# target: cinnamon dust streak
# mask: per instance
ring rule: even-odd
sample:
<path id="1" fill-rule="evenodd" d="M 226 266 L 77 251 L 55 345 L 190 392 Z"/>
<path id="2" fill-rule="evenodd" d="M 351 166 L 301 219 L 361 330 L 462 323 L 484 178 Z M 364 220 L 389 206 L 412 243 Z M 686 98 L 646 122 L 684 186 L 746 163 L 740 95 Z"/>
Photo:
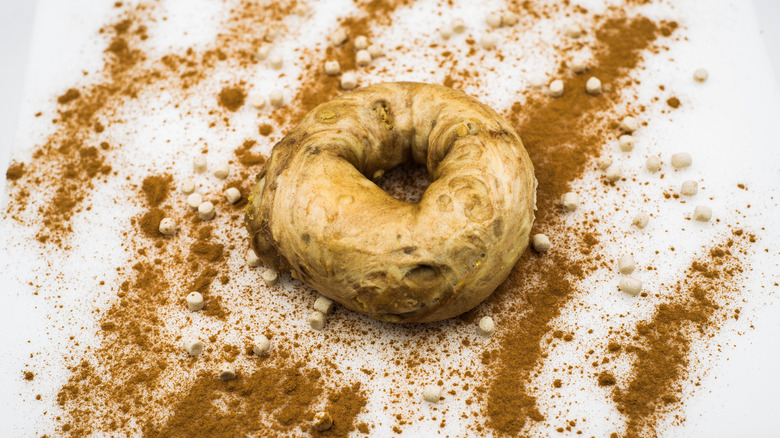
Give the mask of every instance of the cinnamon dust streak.
<path id="1" fill-rule="evenodd" d="M 507 118 L 515 125 L 534 164 L 539 186 L 537 192 L 538 215 L 535 227 L 546 232 L 556 230 L 561 233 L 559 239 L 572 243 L 566 251 L 552 251 L 543 259 L 527 251 L 505 282 L 488 301 L 507 307 L 504 314 L 519 315 L 519 319 L 502 323 L 508 326 L 500 340 L 494 373 L 490 378 L 486 407 L 487 425 L 501 435 L 517 436 L 527 425 L 528 420 L 541 421 L 543 417 L 536 407 L 536 399 L 527 386 L 533 373 L 543 357 L 542 340 L 552 330 L 551 322 L 560 315 L 561 310 L 574 295 L 572 283 L 584 275 L 583 267 L 594 264 L 592 249 L 599 241 L 586 230 L 566 231 L 561 229 L 557 206 L 559 198 L 570 189 L 570 184 L 581 177 L 615 130 L 614 123 L 598 115 L 614 110 L 621 97 L 620 89 L 629 82 L 628 76 L 639 64 L 645 51 L 652 48 L 659 35 L 668 36 L 677 27 L 676 23 L 656 23 L 645 17 L 640 16 L 633 18 L 608 18 L 595 30 L 596 45 L 589 75 L 575 75 L 565 79 L 567 92 L 556 100 L 544 96 L 532 97 L 525 105 L 515 104 Z M 611 89 L 598 97 L 585 94 L 585 84 L 589 76 L 599 77 L 603 83 L 612 85 Z M 584 259 L 573 260 L 570 254 L 580 251 Z M 523 302 L 512 301 L 511 296 L 524 296 Z"/>
<path id="2" fill-rule="evenodd" d="M 740 309 L 725 309 L 720 302 L 728 302 L 737 292 L 734 286 L 743 272 L 740 255 L 747 253 L 746 246 L 755 241 L 755 236 L 736 230 L 725 241 L 712 247 L 708 253 L 693 262 L 669 295 L 680 298 L 672 302 L 658 305 L 652 319 L 638 323 L 631 344 L 621 351 L 634 355 L 633 366 L 627 384 L 614 390 L 613 397 L 619 411 L 627 417 L 624 438 L 637 438 L 657 435 L 657 424 L 662 415 L 680 402 L 680 380 L 686 377 L 690 366 L 689 351 L 696 338 L 694 333 L 700 333 L 705 337 L 711 330 L 716 330 L 726 317 L 739 318 Z"/>

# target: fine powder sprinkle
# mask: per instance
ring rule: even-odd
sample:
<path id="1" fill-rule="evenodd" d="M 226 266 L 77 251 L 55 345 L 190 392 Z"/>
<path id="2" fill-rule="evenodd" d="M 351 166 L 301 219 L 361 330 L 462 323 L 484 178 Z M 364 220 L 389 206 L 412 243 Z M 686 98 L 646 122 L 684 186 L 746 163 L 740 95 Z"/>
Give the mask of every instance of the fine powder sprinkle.
<path id="1" fill-rule="evenodd" d="M 305 348 L 298 332 L 287 335 L 287 324 L 263 326 L 262 332 L 274 343 L 271 355 L 256 357 L 249 346 L 257 320 L 240 320 L 237 340 L 219 329 L 204 335 L 204 355 L 194 359 L 182 351 L 179 328 L 200 317 L 213 327 L 223 327 L 244 311 L 221 297 L 224 291 L 241 288 L 232 277 L 245 251 L 241 223 L 243 201 L 231 206 L 218 195 L 230 186 L 248 194 L 252 177 L 267 159 L 259 149 L 289 129 L 304 112 L 340 93 L 338 78 L 322 74 L 325 59 L 338 59 L 343 70 L 354 69 L 354 36 L 380 37 L 379 26 L 392 26 L 395 9 L 411 7 L 413 0 L 397 2 L 357 1 L 355 12 L 339 21 L 350 37 L 343 46 L 302 49 L 301 85 L 290 104 L 258 119 L 257 137 L 237 142 L 232 152 L 237 176 L 206 197 L 219 210 L 217 221 L 202 223 L 194 212 L 184 209 L 172 174 L 161 171 L 145 176 L 140 185 L 130 184 L 138 212 L 125 233 L 124 249 L 132 256 L 127 266 L 118 266 L 119 283 L 111 286 L 117 298 L 99 317 L 99 344 L 92 352 L 72 360 L 69 377 L 55 398 L 63 412 L 57 432 L 69 436 L 140 433 L 146 436 L 288 436 L 301 433 L 340 437 L 382 429 L 402 433 L 405 425 L 416 421 L 403 408 L 418 401 L 418 394 L 393 394 L 385 410 L 397 411 L 395 426 L 362 421 L 372 395 L 366 383 L 344 377 L 344 365 L 326 360 L 316 367 L 317 348 Z M 457 330 L 470 327 L 485 308 L 495 312 L 500 330 L 480 357 L 483 368 L 448 371 L 453 379 L 460 376 L 476 381 L 445 392 L 444 398 L 465 398 L 476 419 L 465 427 L 479 435 L 518 436 L 535 423 L 551 420 L 540 413 L 533 374 L 557 343 L 578 341 L 573 334 L 555 327 L 555 319 L 580 291 L 578 283 L 607 262 L 600 254 L 610 239 L 596 231 L 600 219 L 591 215 L 574 226 L 564 225 L 557 203 L 590 169 L 608 141 L 617 138 L 616 120 L 643 107 L 626 110 L 632 75 L 647 54 L 659 52 L 659 37 L 670 38 L 679 26 L 674 22 L 658 22 L 617 8 L 594 18 L 593 59 L 587 75 L 569 75 L 563 53 L 556 53 L 567 92 L 556 100 L 531 92 L 504 113 L 518 130 L 534 163 L 539 183 L 535 229 L 567 243 L 542 256 L 527 250 L 505 283 L 480 307 L 447 323 Z M 89 210 L 93 189 L 118 174 L 114 154 L 125 147 L 107 133 L 124 119 L 126 108 L 161 89 L 184 96 L 206 94 L 213 127 L 229 129 L 231 115 L 243 111 L 248 88 L 240 79 L 204 92 L 201 86 L 218 67 L 239 71 L 255 68 L 254 50 L 266 42 L 255 32 L 258 22 L 283 31 L 296 2 L 236 2 L 212 46 L 153 57 L 145 52 L 148 29 L 161 15 L 155 2 L 131 6 L 116 3 L 119 19 L 100 30 L 106 41 L 103 71 L 90 83 L 67 89 L 56 98 L 55 131 L 27 162 L 13 162 L 6 172 L 12 200 L 6 216 L 38 226 L 38 242 L 67 250 L 75 214 Z M 699 332 L 715 329 L 728 308 L 718 300 L 739 280 L 747 244 L 756 237 L 737 229 L 731 237 L 694 262 L 677 287 L 680 300 L 658 305 L 652 318 L 635 326 L 635 335 L 605 341 L 604 354 L 612 358 L 628 356 L 634 359 L 628 376 L 608 368 L 609 360 L 593 368 L 592 383 L 608 393 L 627 421 L 621 434 L 630 437 L 653 435 L 660 416 L 681 403 L 680 388 L 692 369 L 688 353 Z M 448 334 L 439 327 L 410 329 L 395 362 L 411 381 L 448 351 L 435 348 Z M 339 343 L 355 353 L 373 338 L 366 324 L 345 323 L 338 310 L 325 342 Z M 424 179 L 424 167 L 389 171 L 390 179 L 406 180 L 397 194 L 391 181 L 377 182 L 399 199 L 409 195 L 410 182 Z M 526 20 L 555 19 L 569 14 L 569 7 L 525 4 L 520 7 Z M 58 201 L 40 209 L 41 223 L 33 222 L 30 193 L 36 186 L 46 187 Z M 184 313 L 186 293 L 199 291 L 207 302 L 198 314 Z M 479 80 L 479 71 L 443 77 L 444 84 L 463 87 Z M 318 411 L 327 411 L 334 421 L 331 429 L 318 433 L 308 425 Z M 237 378 L 223 383 L 212 371 L 223 362 L 239 364 Z M 162 217 L 173 217 L 181 227 L 175 240 L 158 232 Z M 599 97 L 585 94 L 585 82 L 593 74 L 606 86 Z M 272 299 L 292 301 L 303 310 L 304 301 L 276 291 Z M 671 109 L 681 106 L 676 96 L 665 101 Z M 295 313 L 278 315 L 283 322 L 300 316 Z M 550 386 L 561 389 L 566 383 L 556 378 Z M 252 297 L 258 291 L 246 289 L 239 294 Z M 590 17 L 589 11 L 575 7 L 577 14 Z M 558 432 L 576 427 L 569 421 Z M 475 347 L 465 338 L 463 348 Z M 208 153 L 205 143 L 197 152 Z"/>
<path id="2" fill-rule="evenodd" d="M 580 178 L 594 158 L 598 156 L 607 138 L 603 119 L 581 118 L 582 114 L 591 114 L 609 110 L 618 102 L 620 85 L 641 60 L 642 52 L 651 46 L 659 34 L 659 26 L 642 16 L 634 19 L 608 18 L 596 31 L 597 43 L 593 72 L 605 82 L 615 84 L 614 91 L 594 100 L 585 94 L 586 75 L 574 76 L 567 81 L 566 88 L 580 91 L 567 93 L 556 99 L 541 98 L 513 106 L 509 118 L 518 125 L 518 130 L 533 162 L 539 186 L 537 190 L 537 217 L 534 228 L 545 230 L 556 227 L 556 206 L 561 196 L 570 190 L 570 183 Z M 486 412 L 489 426 L 502 434 L 515 435 L 523 431 L 528 419 L 540 422 L 544 419 L 536 407 L 536 400 L 525 385 L 543 355 L 542 340 L 551 330 L 550 324 L 575 292 L 569 279 L 581 279 L 585 273 L 583 268 L 598 262 L 594 259 L 576 260 L 566 254 L 553 251 L 546 260 L 528 252 L 522 257 L 506 281 L 488 301 L 500 300 L 523 289 L 525 297 L 522 307 L 515 303 L 505 310 L 506 314 L 523 315 L 516 321 L 502 322 L 512 326 L 501 339 L 497 368 L 489 384 Z M 595 239 L 579 240 L 576 236 L 587 232 L 588 224 L 560 236 L 561 240 L 574 242 L 574 252 L 586 252 L 597 243 Z M 527 119 L 520 119 L 524 114 L 530 115 Z"/>

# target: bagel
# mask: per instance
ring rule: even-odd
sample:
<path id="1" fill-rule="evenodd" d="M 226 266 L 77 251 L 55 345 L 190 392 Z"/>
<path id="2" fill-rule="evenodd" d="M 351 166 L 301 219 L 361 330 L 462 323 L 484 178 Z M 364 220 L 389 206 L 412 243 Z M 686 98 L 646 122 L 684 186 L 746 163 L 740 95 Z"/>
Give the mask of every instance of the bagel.
<path id="1" fill-rule="evenodd" d="M 352 91 L 314 108 L 276 145 L 258 175 L 248 200 L 246 222 L 251 247 L 262 261 L 274 269 L 290 274 L 349 309 L 389 322 L 428 322 L 446 319 L 470 310 L 490 295 L 506 277 L 527 246 L 534 216 L 536 182 L 531 161 L 516 131 L 492 109 L 463 93 L 443 86 L 402 82 L 377 84 Z M 370 180 L 409 160 L 425 165 L 432 182 L 418 203 L 408 203 L 393 198 Z"/>

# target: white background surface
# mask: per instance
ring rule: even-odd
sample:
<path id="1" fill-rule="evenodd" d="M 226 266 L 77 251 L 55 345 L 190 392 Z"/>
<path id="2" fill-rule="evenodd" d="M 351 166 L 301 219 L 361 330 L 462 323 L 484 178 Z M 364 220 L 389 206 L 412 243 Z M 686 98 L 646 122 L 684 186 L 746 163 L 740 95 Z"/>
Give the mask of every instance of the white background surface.
<path id="1" fill-rule="evenodd" d="M 776 335 L 780 335 L 780 318 L 776 314 L 777 308 L 767 308 L 764 313 L 756 316 L 757 324 L 764 335 L 751 337 L 749 343 L 740 343 L 740 337 L 732 341 L 739 345 L 728 353 L 729 361 L 714 370 L 702 383 L 706 393 L 698 395 L 683 411 L 689 419 L 684 428 L 670 429 L 669 436 L 703 436 L 718 437 L 741 436 L 780 436 L 780 432 L 775 423 L 780 407 L 776 394 L 780 392 L 778 373 L 780 366 L 780 344 Z M 17 0 L 0 2 L 0 85 L 0 164 L 5 168 L 15 135 L 18 113 L 22 96 L 34 11 L 34 1 Z M 745 98 L 757 99 L 761 89 L 771 88 L 762 96 L 777 100 L 776 83 L 780 69 L 780 29 L 775 25 L 780 17 L 780 2 L 771 0 L 754 0 L 761 12 L 757 16 L 762 28 L 761 36 L 767 42 L 776 82 L 772 87 L 765 82 L 770 76 L 767 64 L 745 66 L 751 70 L 742 78 L 732 76 L 731 80 L 758 81 L 745 89 L 755 94 Z M 764 136 L 762 147 L 745 153 L 751 155 L 759 150 L 766 152 L 772 150 L 767 142 L 776 141 Z M 712 87 L 728 87 L 729 83 L 714 76 Z M 780 120 L 765 119 L 755 121 L 776 126 Z M 18 368 L 13 370 L 13 379 L 19 379 Z M 779 170 L 775 168 L 773 177 L 777 182 Z M 773 249 L 772 255 L 776 257 L 777 247 Z M 766 114 L 774 116 L 778 113 L 774 111 Z M 716 128 L 704 125 L 703 129 Z"/>

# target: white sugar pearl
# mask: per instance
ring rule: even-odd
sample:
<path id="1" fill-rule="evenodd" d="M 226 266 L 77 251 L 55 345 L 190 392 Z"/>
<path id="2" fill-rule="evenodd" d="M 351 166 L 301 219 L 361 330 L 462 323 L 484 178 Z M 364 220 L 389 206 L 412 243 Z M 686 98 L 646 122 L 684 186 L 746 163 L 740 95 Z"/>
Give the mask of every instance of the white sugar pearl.
<path id="1" fill-rule="evenodd" d="M 268 59 L 269 65 L 274 69 L 278 70 L 282 68 L 283 66 L 283 58 L 281 54 L 277 52 L 273 52 L 269 55 Z"/>
<path id="2" fill-rule="evenodd" d="M 332 309 L 333 304 L 332 300 L 328 298 L 323 296 L 319 296 L 315 301 L 313 306 L 314 310 L 326 315 L 329 314 Z"/>
<path id="3" fill-rule="evenodd" d="M 501 27 L 502 23 L 502 18 L 500 14 L 496 13 L 489 13 L 486 18 L 486 22 L 489 26 L 493 28 L 497 28 Z"/>
<path id="4" fill-rule="evenodd" d="M 200 194 L 196 192 L 197 193 L 193 193 L 188 196 L 186 202 L 189 207 L 193 209 L 197 209 L 202 203 L 202 197 Z"/>
<path id="5" fill-rule="evenodd" d="M 441 37 L 445 40 L 447 40 L 452 37 L 454 31 L 451 25 L 447 24 L 445 24 L 439 29 L 439 33 Z"/>
<path id="6" fill-rule="evenodd" d="M 339 46 L 348 40 L 348 36 L 346 32 L 343 28 L 339 28 L 329 35 L 328 40 L 331 45 L 335 47 Z"/>
<path id="7" fill-rule="evenodd" d="M 333 420 L 330 414 L 326 412 L 321 411 L 316 413 L 313 419 L 312 425 L 317 431 L 322 432 L 329 430 L 333 424 Z"/>
<path id="8" fill-rule="evenodd" d="M 562 206 L 568 211 L 575 211 L 579 204 L 579 197 L 576 193 L 572 192 L 568 192 L 563 195 L 561 202 Z"/>
<path id="9" fill-rule="evenodd" d="M 671 162 L 672 166 L 678 169 L 686 168 L 692 166 L 692 156 L 688 153 L 677 153 L 672 155 Z"/>
<path id="10" fill-rule="evenodd" d="M 564 91 L 564 84 L 562 80 L 555 80 L 550 83 L 549 88 L 549 94 L 554 97 L 559 97 L 563 95 Z"/>
<path id="11" fill-rule="evenodd" d="M 436 385 L 428 385 L 423 388 L 423 392 L 422 396 L 425 401 L 431 403 L 439 403 L 441 396 L 441 388 Z"/>
<path id="12" fill-rule="evenodd" d="M 547 83 L 547 78 L 543 76 L 535 76 L 529 80 L 529 84 L 532 89 L 536 90 L 540 90 L 544 88 Z"/>
<path id="13" fill-rule="evenodd" d="M 252 248 L 247 249 L 246 258 L 247 264 L 251 267 L 259 267 L 260 265 L 260 259 Z"/>
<path id="14" fill-rule="evenodd" d="M 507 26 L 512 26 L 516 25 L 519 21 L 519 16 L 516 14 L 512 12 L 505 12 L 502 17 L 502 25 Z"/>
<path id="15" fill-rule="evenodd" d="M 160 223 L 158 228 L 160 233 L 167 236 L 170 236 L 175 234 L 177 230 L 177 225 L 175 221 L 171 218 L 163 218 Z"/>
<path id="16" fill-rule="evenodd" d="M 181 192 L 184 194 L 188 195 L 194 192 L 195 190 L 195 185 L 194 181 L 188 179 L 188 180 L 183 181 L 181 185 Z"/>
<path id="17" fill-rule="evenodd" d="M 214 206 L 211 202 L 207 201 L 202 203 L 198 207 L 198 213 L 201 220 L 212 220 L 215 216 L 215 210 Z"/>
<path id="18" fill-rule="evenodd" d="M 619 136 L 619 143 L 620 149 L 624 152 L 629 152 L 633 150 L 635 144 L 635 140 L 633 136 L 628 134 Z"/>
<path id="19" fill-rule="evenodd" d="M 531 240 L 531 245 L 534 250 L 539 253 L 546 253 L 551 247 L 551 243 L 549 239 L 546 235 L 540 233 L 534 235 Z"/>
<path id="20" fill-rule="evenodd" d="M 341 70 L 339 62 L 335 60 L 331 60 L 325 62 L 324 70 L 327 75 L 334 76 L 338 74 Z"/>
<path id="21" fill-rule="evenodd" d="M 607 169 L 613 164 L 613 160 L 609 157 L 605 156 L 600 156 L 596 161 L 597 167 L 602 170 L 606 170 Z"/>
<path id="22" fill-rule="evenodd" d="M 230 172 L 230 168 L 228 163 L 226 162 L 220 162 L 215 168 L 213 171 L 213 175 L 218 178 L 221 179 L 225 179 L 229 176 Z"/>
<path id="23" fill-rule="evenodd" d="M 193 168 L 196 173 L 202 173 L 206 171 L 207 169 L 207 161 L 205 156 L 201 155 L 194 157 L 193 162 Z"/>
<path id="24" fill-rule="evenodd" d="M 279 29 L 275 27 L 271 27 L 271 28 L 266 29 L 265 33 L 264 38 L 266 41 L 271 42 L 277 39 L 280 33 Z"/>
<path id="25" fill-rule="evenodd" d="M 226 189 L 225 196 L 229 203 L 234 204 L 240 200 L 241 199 L 241 195 L 240 191 L 236 188 L 234 187 L 233 187 Z"/>
<path id="26" fill-rule="evenodd" d="M 356 54 L 356 65 L 363 67 L 369 65 L 372 59 L 372 58 L 368 50 L 359 50 Z"/>
<path id="27" fill-rule="evenodd" d="M 205 303 L 202 294 L 196 291 L 195 291 L 188 294 L 186 298 L 186 302 L 189 310 L 194 311 L 198 311 L 204 308 Z"/>
<path id="28" fill-rule="evenodd" d="M 218 376 L 222 381 L 226 381 L 235 379 L 237 375 L 235 366 L 230 363 L 223 363 L 220 367 L 218 372 Z"/>
<path id="29" fill-rule="evenodd" d="M 254 354 L 258 356 L 262 355 L 266 353 L 270 350 L 270 340 L 266 336 L 261 334 L 262 335 L 257 336 L 254 341 L 252 345 L 252 349 Z"/>
<path id="30" fill-rule="evenodd" d="M 492 336 L 495 331 L 495 324 L 492 318 L 488 316 L 484 316 L 479 320 L 477 330 L 480 335 L 485 336 Z"/>
<path id="31" fill-rule="evenodd" d="M 265 45 L 261 46 L 256 50 L 254 55 L 256 60 L 261 61 L 267 59 L 271 51 L 271 46 L 269 45 Z"/>
<path id="32" fill-rule="evenodd" d="M 656 172 L 660 170 L 661 166 L 661 161 L 660 157 L 654 156 L 652 156 L 647 158 L 646 165 L 645 165 L 647 170 L 651 172 Z"/>
<path id="33" fill-rule="evenodd" d="M 384 56 L 384 52 L 380 45 L 375 44 L 371 44 L 367 49 L 373 59 L 379 58 Z"/>
<path id="34" fill-rule="evenodd" d="M 632 255 L 624 255 L 618 259 L 618 268 L 620 273 L 626 275 L 631 274 L 635 270 L 636 264 L 634 259 Z"/>
<path id="35" fill-rule="evenodd" d="M 284 102 L 284 99 L 282 91 L 278 89 L 273 89 L 275 90 L 272 90 L 269 96 L 269 100 L 271 104 L 272 105 L 276 107 L 282 106 Z"/>
<path id="36" fill-rule="evenodd" d="M 191 356 L 196 357 L 202 353 L 204 345 L 201 340 L 195 339 L 190 339 L 183 342 L 183 347 L 186 352 Z"/>
<path id="37" fill-rule="evenodd" d="M 698 183 L 695 181 L 690 180 L 683 182 L 680 192 L 682 195 L 689 196 L 693 196 L 697 194 L 698 190 Z"/>
<path id="38" fill-rule="evenodd" d="M 648 224 L 650 219 L 649 215 L 645 213 L 637 213 L 632 220 L 632 225 L 636 226 L 636 227 L 641 229 L 645 228 Z"/>
<path id="39" fill-rule="evenodd" d="M 622 292 L 629 295 L 633 296 L 637 296 L 641 292 L 642 288 L 642 282 L 636 278 L 630 277 L 623 277 L 619 283 L 619 287 Z"/>
<path id="40" fill-rule="evenodd" d="M 586 85 L 586 91 L 588 94 L 595 95 L 601 94 L 602 90 L 602 85 L 599 79 L 595 77 L 588 78 Z"/>
<path id="41" fill-rule="evenodd" d="M 494 49 L 497 45 L 497 38 L 495 35 L 489 34 L 487 35 L 483 35 L 480 40 L 480 44 L 482 48 L 486 50 L 490 50 Z"/>
<path id="42" fill-rule="evenodd" d="M 571 38 L 578 38 L 582 35 L 582 31 L 581 27 L 577 24 L 571 24 L 566 30 L 566 35 Z"/>
<path id="43" fill-rule="evenodd" d="M 466 25 L 463 19 L 459 18 L 453 19 L 452 26 L 452 27 L 455 33 L 463 33 L 466 29 Z"/>
<path id="44" fill-rule="evenodd" d="M 586 57 L 579 55 L 581 56 L 576 56 L 572 59 L 570 63 L 570 67 L 573 72 L 578 74 L 586 71 L 588 67 L 588 62 Z M 587 88 L 587 83 L 586 86 Z"/>
<path id="45" fill-rule="evenodd" d="M 346 90 L 350 90 L 356 88 L 358 83 L 356 75 L 352 72 L 345 72 L 341 78 L 341 87 Z"/>
<path id="46" fill-rule="evenodd" d="M 264 282 L 269 286 L 273 286 L 278 283 L 279 277 L 277 271 L 269 268 L 264 271 L 261 275 Z"/>
<path id="47" fill-rule="evenodd" d="M 249 98 L 249 102 L 251 106 L 258 110 L 263 109 L 266 105 L 266 100 L 262 95 L 258 94 L 254 94 Z"/>
<path id="48" fill-rule="evenodd" d="M 698 82 L 703 82 L 707 80 L 709 75 L 707 70 L 702 68 L 700 68 L 694 71 L 693 78 Z"/>
<path id="49" fill-rule="evenodd" d="M 295 6 L 295 7 L 293 11 L 296 15 L 303 17 L 304 16 L 308 13 L 310 9 L 309 6 L 299 3 Z"/>
<path id="50" fill-rule="evenodd" d="M 696 206 L 694 210 L 693 217 L 696 221 L 705 222 L 709 222 L 712 216 L 712 211 L 710 207 L 704 206 Z"/>
<path id="51" fill-rule="evenodd" d="M 309 315 L 308 322 L 311 328 L 315 330 L 323 330 L 325 323 L 325 315 L 318 311 L 314 311 Z"/>
<path id="52" fill-rule="evenodd" d="M 622 175 L 622 173 L 619 167 L 614 165 L 605 170 L 605 175 L 606 179 L 611 182 L 615 182 L 621 179 Z"/>
<path id="53" fill-rule="evenodd" d="M 620 129 L 628 133 L 632 133 L 638 129 L 639 125 L 638 121 L 634 118 L 630 116 L 627 116 L 622 119 L 620 126 Z"/>
<path id="54" fill-rule="evenodd" d="M 354 42 L 354 46 L 356 50 L 360 50 L 367 49 L 368 45 L 368 40 L 366 36 L 360 35 L 355 38 Z"/>

